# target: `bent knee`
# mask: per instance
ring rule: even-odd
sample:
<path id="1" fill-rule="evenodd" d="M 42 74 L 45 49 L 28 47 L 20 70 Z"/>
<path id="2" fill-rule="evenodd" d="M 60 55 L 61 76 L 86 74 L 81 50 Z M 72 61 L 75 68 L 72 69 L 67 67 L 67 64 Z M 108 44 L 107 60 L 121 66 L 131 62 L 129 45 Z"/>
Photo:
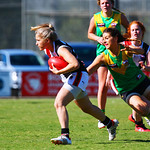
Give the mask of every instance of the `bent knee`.
<path id="1" fill-rule="evenodd" d="M 135 106 L 138 111 L 139 111 L 142 116 L 146 116 L 149 112 L 149 108 L 147 104 L 146 103 L 144 104 L 138 104 Z"/>
<path id="2" fill-rule="evenodd" d="M 63 107 L 63 104 L 61 102 L 57 102 L 57 100 L 54 104 L 54 106 L 57 110 L 59 107 Z"/>

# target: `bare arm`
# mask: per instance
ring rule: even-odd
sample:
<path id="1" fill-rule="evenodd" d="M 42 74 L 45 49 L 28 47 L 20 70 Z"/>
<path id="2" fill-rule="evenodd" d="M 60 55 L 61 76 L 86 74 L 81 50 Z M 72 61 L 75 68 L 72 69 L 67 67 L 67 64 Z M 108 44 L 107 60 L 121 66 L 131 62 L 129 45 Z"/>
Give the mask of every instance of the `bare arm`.
<path id="1" fill-rule="evenodd" d="M 96 30 L 96 29 L 94 21 L 94 17 L 92 17 L 90 21 L 89 27 L 88 30 L 88 38 L 91 40 L 99 42 L 101 44 L 103 44 L 103 38 L 98 36 L 95 34 Z"/>
<path id="2" fill-rule="evenodd" d="M 135 54 L 144 54 L 144 49 L 140 47 L 136 47 L 131 45 L 129 46 L 130 52 L 130 53 Z"/>
<path id="3" fill-rule="evenodd" d="M 150 65 L 150 50 L 147 55 L 146 62 L 149 67 Z"/>
<path id="4" fill-rule="evenodd" d="M 96 71 L 100 66 L 102 64 L 106 62 L 104 62 L 104 58 L 103 54 L 99 55 L 94 59 L 95 60 L 91 63 L 93 64 L 91 64 L 87 67 L 87 71 L 89 75 L 90 75 Z"/>
<path id="5" fill-rule="evenodd" d="M 121 14 L 121 23 L 123 27 L 127 30 L 128 26 L 129 26 L 129 22 L 124 14 Z"/>
<path id="6" fill-rule="evenodd" d="M 150 50 L 147 55 L 146 65 L 147 64 L 146 66 L 143 61 L 140 61 L 139 63 L 143 70 L 150 72 Z"/>
<path id="7" fill-rule="evenodd" d="M 120 50 L 123 51 L 128 51 L 128 53 L 132 55 L 133 54 L 144 54 L 144 49 L 140 47 L 136 47 L 131 45 L 127 46 L 124 47 L 126 48 Z"/>
<path id="8" fill-rule="evenodd" d="M 70 52 L 68 48 L 67 47 L 63 47 L 61 48 L 60 48 L 58 52 L 59 56 L 62 56 L 67 63 L 68 61 L 68 65 L 64 68 L 60 70 L 57 70 L 53 65 L 53 69 L 49 69 L 55 74 L 59 74 L 57 75 L 61 74 L 68 73 L 73 71 L 79 68 L 80 66 L 79 62 L 78 61 L 75 56 L 71 53 Z"/>

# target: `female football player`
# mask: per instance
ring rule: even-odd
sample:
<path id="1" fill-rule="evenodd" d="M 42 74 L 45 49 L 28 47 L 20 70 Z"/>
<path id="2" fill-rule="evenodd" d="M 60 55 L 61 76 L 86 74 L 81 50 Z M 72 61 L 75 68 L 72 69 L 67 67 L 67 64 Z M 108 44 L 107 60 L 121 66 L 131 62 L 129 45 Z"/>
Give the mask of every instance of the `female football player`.
<path id="1" fill-rule="evenodd" d="M 114 8 L 114 0 L 97 0 L 97 4 L 100 6 L 101 10 L 101 11 L 97 13 L 91 18 L 88 31 L 88 38 L 97 42 L 98 42 L 97 47 L 96 53 L 97 57 L 99 55 L 106 49 L 103 43 L 103 39 L 102 34 L 105 29 L 109 27 L 113 27 L 118 29 L 120 32 L 121 28 L 121 24 L 126 30 L 127 28 L 129 23 L 125 15 L 118 10 Z M 98 100 L 98 106 L 105 114 L 105 108 L 107 96 L 108 86 L 110 75 L 107 68 L 104 64 L 102 64 L 97 71 L 98 75 L 98 85 L 99 83 L 97 96 Z M 106 126 L 99 121 L 98 122 L 98 128 L 100 129 L 105 127 Z"/>
<path id="2" fill-rule="evenodd" d="M 146 61 L 146 64 L 149 65 L 150 63 L 150 46 L 146 43 L 142 41 L 144 36 L 145 30 L 145 28 L 143 24 L 139 21 L 132 21 L 129 25 L 127 32 L 124 36 L 127 38 L 131 39 L 133 41 L 128 41 L 123 43 L 126 45 L 128 45 L 139 46 L 144 49 L 144 53 L 142 54 L 136 55 L 138 54 L 133 54 L 133 59 L 136 65 L 141 68 L 141 64 L 144 69 L 147 68 L 148 67 L 144 65 Z M 144 132 L 150 132 L 150 130 L 145 127 L 143 123 L 143 121 L 140 114 L 136 113 L 133 109 L 133 113 L 128 117 L 130 121 L 134 122 L 136 124 L 135 129 L 135 131 Z M 148 118 L 144 117 L 146 120 L 148 125 L 150 126 L 150 120 Z M 145 66 L 145 68 L 144 67 Z"/>
<path id="3" fill-rule="evenodd" d="M 113 140 L 115 138 L 116 132 L 116 126 L 117 128 L 119 122 L 115 119 L 111 120 L 106 116 L 104 114 L 99 108 L 95 106 L 91 103 L 87 94 L 86 89 L 88 83 L 88 79 L 89 77 L 86 69 L 83 64 L 78 58 L 72 47 L 70 46 L 66 43 L 58 39 L 57 35 L 54 28 L 51 24 L 43 24 L 33 27 L 31 27 L 31 30 L 35 31 L 36 44 L 42 52 L 44 50 L 46 54 L 50 57 L 60 56 L 64 58 L 64 60 L 69 63 L 68 64 L 64 69 L 58 70 L 53 65 L 53 69 L 50 69 L 53 73 L 57 75 L 61 75 L 62 79 L 62 81 L 64 84 L 58 93 L 55 99 L 55 104 L 54 104 L 61 127 L 61 136 L 54 138 L 51 139 L 51 142 L 57 144 L 71 144 L 71 140 L 69 136 L 69 120 L 68 113 L 66 107 L 70 102 L 74 100 L 76 104 L 82 111 L 91 115 L 97 119 L 101 120 L 107 127 L 107 128 L 109 135 L 109 140 Z"/>
<path id="4" fill-rule="evenodd" d="M 103 35 L 104 44 L 106 48 L 106 50 L 100 55 L 96 57 L 92 64 L 87 67 L 87 70 L 89 74 L 90 75 L 98 69 L 101 64 L 105 64 L 109 70 L 112 75 L 114 79 L 115 86 L 120 94 L 122 99 L 133 109 L 139 114 L 142 116 L 147 116 L 145 117 L 150 118 L 150 80 L 140 69 L 134 62 L 132 57 L 134 53 L 141 54 L 145 51 L 141 48 L 130 45 L 124 48 L 121 44 L 119 43 L 124 41 L 125 39 L 116 28 L 108 28 L 104 30 Z"/>

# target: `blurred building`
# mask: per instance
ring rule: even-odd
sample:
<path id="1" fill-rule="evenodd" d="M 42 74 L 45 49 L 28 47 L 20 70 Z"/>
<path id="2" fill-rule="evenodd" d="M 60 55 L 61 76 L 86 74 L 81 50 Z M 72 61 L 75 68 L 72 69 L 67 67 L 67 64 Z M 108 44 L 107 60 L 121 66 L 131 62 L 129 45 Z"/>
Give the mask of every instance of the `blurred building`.
<path id="1" fill-rule="evenodd" d="M 56 28 L 59 37 L 66 41 L 89 41 L 87 37 L 87 32 L 90 19 L 96 11 L 97 12 L 101 10 L 97 4 L 97 0 L 0 0 L 0 17 L 1 21 L 0 28 L 1 32 L 0 37 L 0 48 L 23 48 L 36 50 L 37 48 L 35 45 L 34 32 L 30 32 L 30 27 L 38 24 L 45 23 L 52 23 Z M 146 28 L 146 33 L 144 39 L 146 42 L 150 43 L 149 39 L 150 33 L 149 25 L 150 21 L 149 16 L 150 18 L 150 0 L 115 0 L 115 6 L 120 8 L 118 9 L 125 13 L 129 21 L 135 20 L 139 20 L 143 22 Z"/>
<path id="2" fill-rule="evenodd" d="M 21 46 L 21 0 L 0 0 L 0 49 L 5 48 L 20 48 Z"/>

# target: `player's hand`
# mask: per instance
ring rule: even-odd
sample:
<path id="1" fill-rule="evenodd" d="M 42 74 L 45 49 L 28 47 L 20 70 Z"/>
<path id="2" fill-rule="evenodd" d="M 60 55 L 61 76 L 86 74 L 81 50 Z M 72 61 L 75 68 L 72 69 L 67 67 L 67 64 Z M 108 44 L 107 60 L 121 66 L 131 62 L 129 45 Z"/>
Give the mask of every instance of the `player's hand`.
<path id="1" fill-rule="evenodd" d="M 53 72 L 55 74 L 59 74 L 59 69 L 58 71 L 56 67 L 55 69 L 55 67 L 52 62 L 52 70 L 49 66 L 49 70 Z"/>
<path id="2" fill-rule="evenodd" d="M 139 64 L 144 71 L 146 68 L 146 67 L 143 61 L 139 61 Z"/>
<path id="3" fill-rule="evenodd" d="M 103 41 L 103 37 L 98 37 L 98 39 L 96 41 L 102 45 L 104 45 Z"/>
<path id="4" fill-rule="evenodd" d="M 126 45 L 127 46 L 123 46 L 126 47 L 120 50 L 121 51 L 132 51 L 132 49 L 130 47 Z"/>

